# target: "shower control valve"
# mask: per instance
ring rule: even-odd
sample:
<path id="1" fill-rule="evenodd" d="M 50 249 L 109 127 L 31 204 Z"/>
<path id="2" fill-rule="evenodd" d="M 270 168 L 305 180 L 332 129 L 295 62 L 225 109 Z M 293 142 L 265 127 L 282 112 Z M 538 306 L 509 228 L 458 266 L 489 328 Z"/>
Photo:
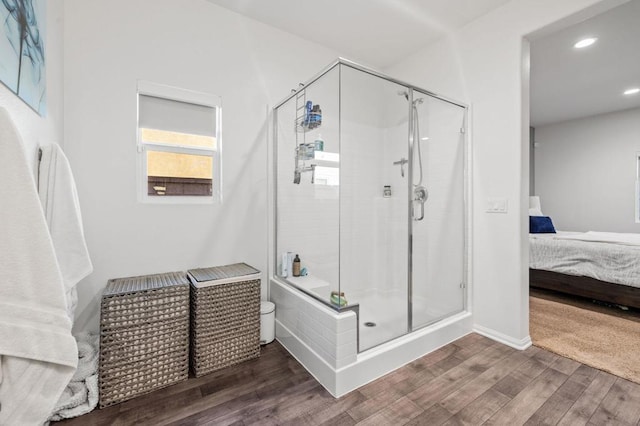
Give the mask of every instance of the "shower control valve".
<path id="1" fill-rule="evenodd" d="M 429 195 L 427 189 L 422 186 L 417 186 L 414 190 L 414 194 L 413 217 L 415 221 L 420 221 L 424 219 L 424 205 L 427 200 Z M 417 217 L 415 209 L 415 203 L 419 203 L 421 212 L 419 217 Z"/>

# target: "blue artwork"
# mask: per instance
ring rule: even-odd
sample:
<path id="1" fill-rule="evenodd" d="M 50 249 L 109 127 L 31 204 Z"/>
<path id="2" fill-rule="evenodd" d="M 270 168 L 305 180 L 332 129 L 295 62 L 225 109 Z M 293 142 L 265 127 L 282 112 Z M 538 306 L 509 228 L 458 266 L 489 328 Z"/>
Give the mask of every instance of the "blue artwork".
<path id="1" fill-rule="evenodd" d="M 11 90 L 40 115 L 44 116 L 46 111 L 46 83 L 44 33 L 46 0 L 0 0 L 0 81 Z"/>

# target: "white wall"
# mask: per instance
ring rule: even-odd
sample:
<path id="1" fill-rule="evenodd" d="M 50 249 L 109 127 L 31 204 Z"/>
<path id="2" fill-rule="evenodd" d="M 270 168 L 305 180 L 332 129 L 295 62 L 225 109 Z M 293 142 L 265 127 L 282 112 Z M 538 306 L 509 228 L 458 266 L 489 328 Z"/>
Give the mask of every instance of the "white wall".
<path id="1" fill-rule="evenodd" d="M 584 8 L 600 3 L 599 7 L 605 4 L 594 0 L 568 0 L 559 2 L 550 0 L 514 0 L 476 20 L 387 71 L 391 74 L 439 93 L 471 104 L 471 120 L 469 126 L 473 143 L 473 223 L 472 240 L 473 248 L 472 281 L 474 321 L 477 329 L 516 346 L 529 343 L 528 318 L 528 263 L 527 218 L 529 177 L 528 126 L 528 43 L 523 44 L 523 36 L 528 34 Z M 486 200 L 489 196 L 507 198 L 509 209 L 507 214 L 485 214 Z"/>
<path id="2" fill-rule="evenodd" d="M 267 104 L 273 105 L 289 93 L 290 89 L 310 77 L 337 57 L 337 53 L 240 16 L 203 0 L 138 0 L 92 1 L 66 0 L 64 4 L 65 34 L 65 127 L 66 147 L 77 180 L 88 245 L 96 271 L 80 284 L 76 329 L 96 329 L 101 292 L 109 278 L 210 266 L 245 261 L 263 271 L 263 298 L 265 294 L 267 263 Z M 223 205 L 151 205 L 138 203 L 136 197 L 136 79 L 141 79 L 215 94 L 222 97 L 223 188 Z"/>
<path id="3" fill-rule="evenodd" d="M 572 231 L 640 232 L 640 224 L 635 222 L 635 184 L 637 177 L 637 157 L 640 152 L 640 108 L 583 118 L 536 128 L 536 146 L 535 150 L 536 166 L 536 195 L 540 196 L 544 214 L 551 217 L 557 229 Z"/>
<path id="4" fill-rule="evenodd" d="M 0 83 L 0 105 L 8 110 L 24 142 L 29 163 L 35 178 L 37 158 L 37 147 L 55 142 L 63 146 L 64 142 L 63 137 L 63 0 L 47 0 L 46 15 L 45 51 L 47 104 L 47 111 L 45 116 L 41 117 L 4 85 Z"/>

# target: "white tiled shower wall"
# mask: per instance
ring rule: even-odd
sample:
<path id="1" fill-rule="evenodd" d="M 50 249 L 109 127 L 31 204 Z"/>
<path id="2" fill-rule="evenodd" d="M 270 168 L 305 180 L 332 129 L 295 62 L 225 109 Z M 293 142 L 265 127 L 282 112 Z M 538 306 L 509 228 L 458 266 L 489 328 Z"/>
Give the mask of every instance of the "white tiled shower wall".
<path id="1" fill-rule="evenodd" d="M 335 186 L 315 185 L 311 183 L 311 172 L 303 173 L 299 184 L 294 184 L 295 151 L 296 143 L 311 142 L 321 135 L 324 141 L 324 152 L 339 153 L 338 123 L 339 119 L 337 70 L 330 72 L 315 83 L 305 89 L 305 99 L 321 106 L 323 118 L 322 126 L 307 133 L 295 133 L 294 128 L 296 113 L 296 101 L 295 96 L 277 110 L 277 176 L 276 180 L 277 210 L 276 238 L 277 248 L 276 257 L 280 266 L 283 251 L 300 255 L 302 266 L 308 269 L 309 274 L 330 284 L 336 291 L 338 284 L 339 244 L 339 188 Z M 326 294 L 327 300 L 331 294 Z"/>
<path id="2" fill-rule="evenodd" d="M 399 86 L 349 68 L 342 68 L 341 98 L 338 98 L 338 73 L 332 71 L 306 89 L 306 99 L 322 104 L 323 126 L 305 135 L 307 141 L 313 140 L 320 132 L 325 142 L 325 152 L 340 152 L 340 187 L 310 184 L 310 173 L 304 173 L 300 184 L 293 184 L 296 137 L 292 125 L 295 114 L 295 98 L 278 109 L 277 243 L 279 260 L 284 250 L 299 254 L 309 273 L 328 282 L 332 289 L 344 291 L 347 295 L 374 290 L 382 292 L 405 287 L 407 274 L 407 177 L 401 178 L 399 166 L 393 166 L 393 162 L 407 157 L 407 125 L 408 105 L 404 97 L 397 94 Z M 384 185 L 391 185 L 392 198 L 383 198 Z M 298 133 L 298 144 L 302 137 Z"/>
<path id="3" fill-rule="evenodd" d="M 401 177 L 401 167 L 392 163 L 408 157 L 408 105 L 405 98 L 400 93 L 406 88 L 378 77 L 348 69 L 343 71 L 342 98 L 342 128 L 343 152 L 341 189 L 342 193 L 341 226 L 344 231 L 341 235 L 341 289 L 357 296 L 365 292 L 369 295 L 375 293 L 383 297 L 391 291 L 405 291 L 407 280 L 407 218 L 408 166 L 404 165 L 405 177 Z M 391 186 L 392 196 L 386 199 L 383 195 L 385 185 Z"/>
<path id="4" fill-rule="evenodd" d="M 353 123 L 343 124 L 343 166 L 341 186 L 342 203 L 341 208 L 341 287 L 345 292 L 359 293 L 363 291 L 388 291 L 406 283 L 407 229 L 406 224 L 407 214 L 406 185 L 400 175 L 400 167 L 392 165 L 393 161 L 401 159 L 401 155 L 392 153 L 398 150 L 398 140 L 388 136 L 392 130 Z M 391 185 L 392 197 L 383 198 L 384 185 Z"/>

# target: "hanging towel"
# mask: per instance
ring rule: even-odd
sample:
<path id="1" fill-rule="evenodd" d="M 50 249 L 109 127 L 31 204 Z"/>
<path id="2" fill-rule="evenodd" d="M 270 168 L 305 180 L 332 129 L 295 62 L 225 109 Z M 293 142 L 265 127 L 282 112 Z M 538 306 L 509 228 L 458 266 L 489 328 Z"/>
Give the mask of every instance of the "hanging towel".
<path id="1" fill-rule="evenodd" d="M 59 398 L 75 371 L 78 359 L 76 342 L 71 334 L 71 323 L 66 312 L 63 282 L 34 181 L 27 163 L 22 141 L 6 110 L 0 107 L 0 369 L 0 425 L 41 425 L 46 421 Z"/>
<path id="2" fill-rule="evenodd" d="M 61 271 L 65 290 L 67 312 L 73 324 L 77 300 L 77 290 L 76 285 L 84 278 L 91 273 L 93 269 L 84 236 L 80 207 L 74 180 L 69 163 L 61 148 L 56 144 L 40 146 L 41 154 L 38 178 L 38 188 L 40 199 L 53 243 L 58 264 Z"/>

